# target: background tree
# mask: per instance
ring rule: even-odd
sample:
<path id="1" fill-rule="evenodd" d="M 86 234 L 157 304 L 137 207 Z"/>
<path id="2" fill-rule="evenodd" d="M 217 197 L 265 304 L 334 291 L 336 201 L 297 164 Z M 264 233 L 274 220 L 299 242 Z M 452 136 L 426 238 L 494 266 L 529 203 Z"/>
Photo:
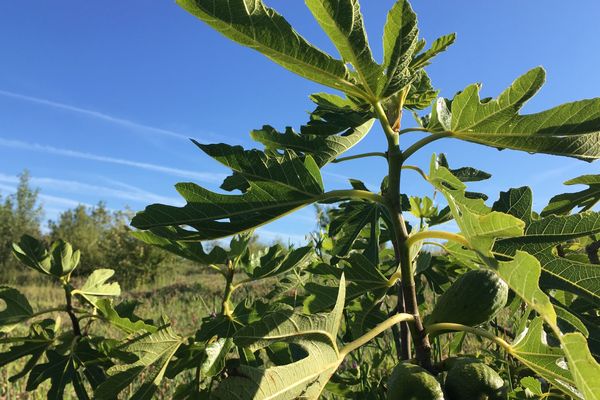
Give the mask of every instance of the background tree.
<path id="1" fill-rule="evenodd" d="M 32 188 L 30 184 L 30 173 L 26 170 L 19 175 L 19 182 L 15 193 L 6 196 L 3 198 L 0 194 L 0 265 L 6 276 L 13 275 L 16 263 L 12 255 L 11 244 L 16 241 L 24 234 L 36 236 L 40 236 L 40 223 L 43 216 L 43 209 L 38 200 L 39 194 L 39 189 Z"/>
<path id="2" fill-rule="evenodd" d="M 109 211 L 104 203 L 100 202 L 95 206 L 90 208 L 83 205 L 79 205 L 73 209 L 66 210 L 60 214 L 56 221 L 48 221 L 50 242 L 61 238 L 70 242 L 77 248 L 81 249 L 82 253 L 82 257 L 80 269 L 81 273 L 87 272 L 91 266 L 101 267 L 104 262 L 104 256 L 100 250 L 100 244 L 107 232 L 112 226 L 113 218 Z"/>
<path id="3" fill-rule="evenodd" d="M 154 280 L 167 257 L 161 250 L 147 245 L 131 236 L 131 230 L 128 226 L 128 222 L 131 216 L 127 211 L 112 212 L 101 202 L 92 208 L 80 205 L 73 209 L 67 210 L 60 214 L 57 221 L 49 221 L 49 241 L 55 241 L 61 239 L 68 241 L 82 251 L 81 262 L 76 274 L 88 274 L 96 268 L 110 268 L 115 270 L 116 276 L 127 288 L 142 282 Z"/>

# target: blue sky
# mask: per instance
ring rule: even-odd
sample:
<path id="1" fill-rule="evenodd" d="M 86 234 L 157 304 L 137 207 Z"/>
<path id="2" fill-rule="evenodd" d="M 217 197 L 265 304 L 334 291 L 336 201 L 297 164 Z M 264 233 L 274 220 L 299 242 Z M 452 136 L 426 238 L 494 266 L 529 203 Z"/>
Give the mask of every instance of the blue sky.
<path id="1" fill-rule="evenodd" d="M 248 132 L 267 123 L 280 129 L 305 123 L 312 106 L 308 98 L 310 93 L 329 90 L 289 73 L 257 53 L 229 41 L 177 7 L 172 1 L 112 0 L 97 2 L 65 0 L 58 2 L 0 2 L 0 46 L 3 55 L 0 65 L 0 194 L 5 195 L 14 190 L 17 173 L 29 168 L 33 184 L 41 190 L 47 218 L 55 218 L 59 212 L 80 203 L 92 205 L 103 199 L 112 210 L 128 206 L 136 211 L 151 203 L 183 204 L 172 186 L 178 181 L 194 181 L 214 190 L 228 171 L 201 153 L 186 139 L 191 136 L 202 142 L 222 142 L 252 146 Z M 514 0 L 490 2 L 466 1 L 441 2 L 414 0 L 413 5 L 419 15 L 421 35 L 430 41 L 445 33 L 458 32 L 457 43 L 427 70 L 443 96 L 449 97 L 472 82 L 483 82 L 483 96 L 495 96 L 518 76 L 534 66 L 543 65 L 548 71 L 548 82 L 539 95 L 524 108 L 530 113 L 568 101 L 600 96 L 600 52 L 598 48 L 600 4 L 597 0 L 527 2 Z M 564 158 L 496 150 L 446 139 L 429 146 L 412 161 L 425 167 L 432 152 L 444 151 L 453 167 L 469 164 L 494 174 L 492 180 L 472 186 L 491 194 L 492 200 L 498 191 L 527 184 L 534 188 L 536 208 L 542 208 L 551 196 L 562 191 L 561 181 L 585 173 L 597 173 L 598 166 Z M 358 177 L 376 190 L 384 173 L 382 160 L 368 160 L 326 166 L 323 177 L 329 189 L 348 187 L 346 177 Z M 301 33 L 322 49 L 337 54 L 300 0 L 272 0 L 266 2 L 286 16 Z M 266 240 L 277 238 L 299 240 L 315 226 L 311 207 L 261 229 Z M 381 59 L 381 32 L 391 0 L 362 0 L 362 6 L 375 58 Z M 383 149 L 385 141 L 378 127 L 349 154 Z M 403 180 L 407 193 L 428 194 L 431 190 L 408 173 Z M 407 141 L 415 140 L 422 134 L 415 133 Z M 406 118 L 405 127 L 413 122 Z"/>

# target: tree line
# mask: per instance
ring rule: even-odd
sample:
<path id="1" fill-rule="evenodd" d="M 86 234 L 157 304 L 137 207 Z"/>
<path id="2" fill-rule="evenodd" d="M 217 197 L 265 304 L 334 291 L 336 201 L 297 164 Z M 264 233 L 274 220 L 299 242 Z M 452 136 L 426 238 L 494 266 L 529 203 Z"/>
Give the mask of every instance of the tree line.
<path id="1" fill-rule="evenodd" d="M 147 245 L 130 235 L 129 221 L 132 215 L 131 211 L 110 211 L 102 201 L 92 207 L 81 205 L 61 212 L 55 220 L 44 221 L 44 209 L 40 199 L 40 189 L 32 187 L 29 171 L 20 174 L 16 192 L 9 194 L 0 193 L 0 265 L 4 282 L 16 282 L 30 280 L 30 274 L 22 268 L 12 254 L 12 243 L 17 242 L 22 235 L 27 234 L 49 243 L 58 239 L 62 239 L 72 243 L 74 247 L 81 250 L 82 258 L 78 274 L 88 275 L 93 269 L 104 267 L 114 269 L 118 280 L 125 286 L 131 287 L 143 281 L 151 281 L 155 279 L 159 270 L 170 265 L 175 259 L 158 248 Z"/>

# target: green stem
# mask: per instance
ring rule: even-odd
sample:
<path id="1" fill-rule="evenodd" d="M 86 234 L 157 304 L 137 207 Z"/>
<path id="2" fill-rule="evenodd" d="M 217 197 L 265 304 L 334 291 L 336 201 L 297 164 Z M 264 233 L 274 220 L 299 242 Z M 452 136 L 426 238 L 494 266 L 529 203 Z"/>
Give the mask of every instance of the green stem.
<path id="1" fill-rule="evenodd" d="M 407 240 L 407 244 L 409 247 L 420 241 L 431 239 L 442 239 L 456 242 L 466 247 L 470 247 L 469 243 L 465 237 L 461 235 L 443 231 L 429 230 L 420 231 L 410 235 Z"/>
<path id="2" fill-rule="evenodd" d="M 34 313 L 30 316 L 29 315 L 29 319 L 37 317 L 37 316 L 53 312 L 66 312 L 67 310 L 65 306 L 60 306 L 62 307 L 56 307 L 42 310 Z"/>
<path id="3" fill-rule="evenodd" d="M 384 194 L 387 208 L 389 212 L 393 227 L 392 241 L 394 248 L 396 261 L 399 265 L 402 278 L 401 285 L 403 298 L 398 298 L 399 305 L 403 300 L 404 306 L 404 311 L 414 317 L 413 323 L 409 326 L 416 353 L 416 357 L 419 364 L 426 369 L 431 369 L 431 348 L 427 335 L 424 330 L 419 314 L 418 304 L 416 296 L 416 289 L 409 252 L 410 248 L 406 243 L 408 236 L 406 225 L 403 218 L 400 197 L 400 188 L 401 168 L 405 158 L 399 146 L 399 134 L 391 127 L 381 103 L 373 104 L 378 118 L 386 135 L 388 146 L 387 154 L 388 158 L 388 187 Z M 402 353 L 410 358 L 410 349 L 408 341 L 404 341 Z M 399 104 L 401 111 L 403 104 Z"/>
<path id="4" fill-rule="evenodd" d="M 227 262 L 227 271 L 225 275 L 226 283 L 224 291 L 221 312 L 224 316 L 231 317 L 233 311 L 231 308 L 231 296 L 233 292 L 234 288 L 233 282 L 234 274 L 234 267 L 232 262 L 229 259 Z"/>
<path id="5" fill-rule="evenodd" d="M 401 168 L 402 169 L 412 170 L 415 171 L 420 174 L 423 178 L 425 180 L 428 182 L 429 182 L 429 178 L 425 172 L 420 168 L 416 166 L 408 165 L 402 165 Z"/>
<path id="6" fill-rule="evenodd" d="M 370 157 L 381 157 L 385 158 L 387 157 L 385 153 L 383 152 L 367 152 L 369 153 L 364 153 L 345 157 L 337 158 L 330 162 L 333 163 L 338 163 L 351 160 Z"/>
<path id="7" fill-rule="evenodd" d="M 221 268 L 216 265 L 213 264 L 209 264 L 208 267 L 214 270 L 224 276 L 225 276 L 225 274 Z"/>
<path id="8" fill-rule="evenodd" d="M 317 201 L 321 201 L 326 200 L 337 198 L 356 198 L 368 200 L 379 203 L 384 204 L 386 203 L 384 197 L 378 194 L 372 192 L 361 190 L 351 189 L 349 190 L 335 190 L 327 192 L 317 197 Z"/>
<path id="9" fill-rule="evenodd" d="M 420 127 L 411 127 L 413 128 L 408 128 L 400 130 L 398 133 L 400 135 L 411 132 L 430 132 L 428 129 Z"/>
<path id="10" fill-rule="evenodd" d="M 505 341 L 501 338 L 483 329 L 464 325 L 455 323 L 438 323 L 427 326 L 426 329 L 427 333 L 432 334 L 437 332 L 452 331 L 459 331 L 471 333 L 488 339 L 494 342 L 504 348 L 508 353 L 512 353 L 512 348 L 510 344 Z"/>
<path id="11" fill-rule="evenodd" d="M 399 137 L 398 133 L 394 132 L 388 120 L 383 107 L 379 101 L 372 105 L 374 106 L 377 117 L 379 119 L 380 123 L 388 141 L 388 148 L 396 146 L 397 147 L 399 143 Z"/>
<path id="12" fill-rule="evenodd" d="M 452 132 L 441 132 L 439 133 L 435 133 L 427 136 L 419 140 L 412 145 L 407 148 L 403 153 L 403 157 L 404 161 L 406 160 L 417 151 L 426 145 L 439 139 L 440 139 L 452 136 Z"/>
<path id="13" fill-rule="evenodd" d="M 353 341 L 349 343 L 340 350 L 340 356 L 343 357 L 354 350 L 362 346 L 386 330 L 397 324 L 401 322 L 405 322 L 414 321 L 414 316 L 406 313 L 400 313 L 402 314 L 397 314 L 380 323 L 371 330 L 362 336 Z"/>

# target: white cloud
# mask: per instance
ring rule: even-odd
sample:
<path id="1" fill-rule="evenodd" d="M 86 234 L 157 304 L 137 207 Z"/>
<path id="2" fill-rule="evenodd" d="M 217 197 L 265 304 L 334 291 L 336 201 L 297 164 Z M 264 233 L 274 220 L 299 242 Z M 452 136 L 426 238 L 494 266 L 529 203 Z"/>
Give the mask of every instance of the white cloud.
<path id="1" fill-rule="evenodd" d="M 153 164 L 99 155 L 90 153 L 43 145 L 36 143 L 31 143 L 15 140 L 0 138 L 0 146 L 21 150 L 34 151 L 63 156 L 88 160 L 122 165 L 178 176 L 195 179 L 201 181 L 214 183 L 222 181 L 226 175 L 219 173 L 215 173 L 199 172 L 174 168 Z"/>
<path id="2" fill-rule="evenodd" d="M 179 198 L 173 198 L 159 195 L 149 192 L 137 187 L 119 182 L 119 185 L 126 188 L 127 190 L 89 184 L 75 181 L 43 177 L 34 177 L 29 178 L 31 183 L 35 187 L 40 187 L 61 192 L 65 192 L 83 195 L 88 195 L 92 194 L 99 199 L 114 198 L 139 202 L 144 203 L 150 203 L 154 202 L 165 203 L 175 205 L 182 205 L 183 201 Z M 19 182 L 17 177 L 0 173 L 0 182 L 17 184 Z"/>
<path id="3" fill-rule="evenodd" d="M 107 114 L 92 110 L 78 107 L 41 98 L 29 96 L 13 92 L 2 90 L 0 90 L 0 95 L 20 100 L 64 110 L 80 114 L 105 121 L 125 127 L 170 137 L 187 140 L 190 136 L 185 134 L 166 129 L 159 128 L 143 124 L 126 119 L 115 117 Z"/>
<path id="4" fill-rule="evenodd" d="M 74 199 L 63 197 L 48 195 L 40 193 L 38 196 L 41 201 L 44 205 L 51 205 L 51 208 L 63 210 L 66 206 L 72 208 L 79 205 L 83 205 L 87 207 L 91 207 L 91 205 Z M 7 193 L 11 194 L 16 192 L 16 187 L 0 183 L 0 192 L 4 197 Z"/>

